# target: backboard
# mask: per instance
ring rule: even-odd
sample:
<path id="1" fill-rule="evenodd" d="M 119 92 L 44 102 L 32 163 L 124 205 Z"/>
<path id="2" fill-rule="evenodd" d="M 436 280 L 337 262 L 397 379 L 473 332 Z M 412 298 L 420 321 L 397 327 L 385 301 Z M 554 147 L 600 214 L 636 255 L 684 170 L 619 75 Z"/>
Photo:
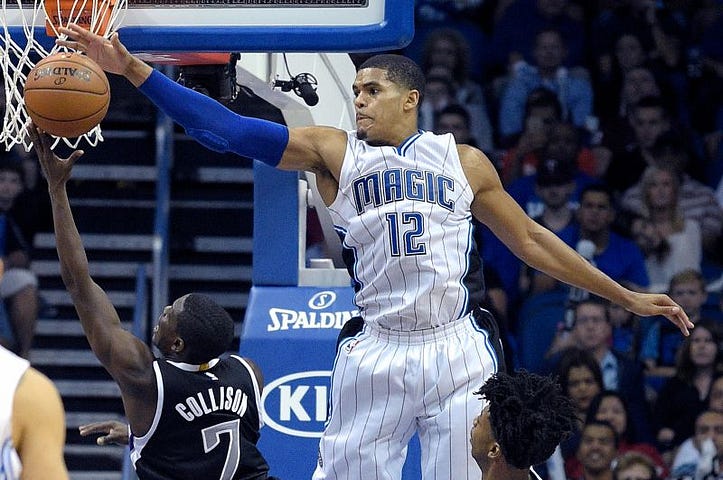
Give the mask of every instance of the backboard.
<path id="1" fill-rule="evenodd" d="M 410 42 L 413 35 L 413 0 L 129 0 L 127 12 L 120 20 L 119 36 L 131 52 L 365 52 L 399 49 Z M 21 35 L 22 16 L 32 15 L 34 0 L 22 0 L 22 9 L 8 1 L 6 22 Z M 35 39 L 50 46 L 54 39 L 36 33 Z"/>

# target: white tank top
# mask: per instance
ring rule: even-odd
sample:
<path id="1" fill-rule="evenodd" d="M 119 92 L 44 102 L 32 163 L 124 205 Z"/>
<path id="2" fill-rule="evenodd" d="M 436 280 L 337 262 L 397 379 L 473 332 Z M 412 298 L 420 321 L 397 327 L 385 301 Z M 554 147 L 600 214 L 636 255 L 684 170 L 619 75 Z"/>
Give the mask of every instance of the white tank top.
<path id="1" fill-rule="evenodd" d="M 425 329 L 449 323 L 466 314 L 481 298 L 483 288 L 478 253 L 473 237 L 472 217 L 470 207 L 473 195 L 462 168 L 453 136 L 449 134 L 439 136 L 429 132 L 420 132 L 410 137 L 399 147 L 384 146 L 376 147 L 358 139 L 355 132 L 349 132 L 347 146 L 339 180 L 339 191 L 329 210 L 344 247 L 344 257 L 355 287 L 355 302 L 365 320 L 385 329 L 408 331 Z"/>
<path id="2" fill-rule="evenodd" d="M 12 412 L 15 393 L 20 380 L 29 367 L 29 362 L 15 355 L 6 349 L 0 346 L 0 480 L 16 480 L 20 478 L 21 466 L 19 458 L 12 442 Z"/>

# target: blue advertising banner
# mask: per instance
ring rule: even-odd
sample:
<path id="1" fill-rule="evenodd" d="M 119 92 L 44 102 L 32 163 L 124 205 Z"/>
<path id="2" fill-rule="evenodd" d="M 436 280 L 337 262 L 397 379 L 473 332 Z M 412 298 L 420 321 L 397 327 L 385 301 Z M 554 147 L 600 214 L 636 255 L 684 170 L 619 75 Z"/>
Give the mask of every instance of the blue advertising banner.
<path id="1" fill-rule="evenodd" d="M 262 406 L 266 426 L 262 429 L 259 447 L 271 467 L 271 474 L 286 480 L 307 480 L 311 478 L 318 458 L 318 442 L 326 421 L 331 369 L 334 362 L 337 336 L 343 324 L 358 313 L 353 301 L 352 288 L 296 287 L 254 286 L 251 290 L 241 339 L 240 354 L 250 358 L 260 366 L 265 378 Z M 403 475 L 404 480 L 421 479 L 419 445 L 416 436 L 410 445 Z"/>

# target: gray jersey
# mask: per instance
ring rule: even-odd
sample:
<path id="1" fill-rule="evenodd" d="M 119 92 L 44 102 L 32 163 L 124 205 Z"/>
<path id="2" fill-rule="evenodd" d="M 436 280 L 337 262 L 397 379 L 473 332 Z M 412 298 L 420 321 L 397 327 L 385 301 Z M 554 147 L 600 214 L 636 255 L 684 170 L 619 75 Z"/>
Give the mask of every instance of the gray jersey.
<path id="1" fill-rule="evenodd" d="M 365 321 L 390 330 L 414 331 L 446 324 L 462 317 L 480 301 L 483 288 L 477 249 L 474 242 L 471 209 L 473 194 L 463 171 L 453 136 L 421 132 L 410 137 L 399 147 L 384 146 L 376 147 L 358 139 L 355 132 L 348 132 L 348 142 L 340 176 L 337 196 L 329 209 L 336 228 L 342 238 L 346 263 L 355 284 L 355 301 Z"/>
<path id="2" fill-rule="evenodd" d="M 18 384 L 29 367 L 29 362 L 15 355 L 0 345 L 0 480 L 16 480 L 20 478 L 21 468 L 20 461 L 12 441 L 12 414 L 14 397 Z"/>

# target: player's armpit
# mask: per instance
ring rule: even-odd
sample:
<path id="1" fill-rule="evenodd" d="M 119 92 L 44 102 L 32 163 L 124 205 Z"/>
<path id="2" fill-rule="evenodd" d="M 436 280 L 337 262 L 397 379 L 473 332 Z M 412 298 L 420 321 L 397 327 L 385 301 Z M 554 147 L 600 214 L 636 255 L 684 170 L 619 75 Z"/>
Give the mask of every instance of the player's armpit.
<path id="1" fill-rule="evenodd" d="M 314 173 L 323 172 L 328 172 L 338 181 L 347 143 L 347 134 L 342 130 L 331 127 L 313 126 L 311 127 L 299 127 L 289 129 L 289 140 L 278 168 L 285 170 L 309 171 Z"/>
<path id="2" fill-rule="evenodd" d="M 13 405 L 13 439 L 23 466 L 21 480 L 67 479 L 68 475 L 63 456 L 63 449 L 65 441 L 65 422 L 63 406 L 58 391 L 49 379 L 31 367 L 23 377 L 16 392 Z"/>

